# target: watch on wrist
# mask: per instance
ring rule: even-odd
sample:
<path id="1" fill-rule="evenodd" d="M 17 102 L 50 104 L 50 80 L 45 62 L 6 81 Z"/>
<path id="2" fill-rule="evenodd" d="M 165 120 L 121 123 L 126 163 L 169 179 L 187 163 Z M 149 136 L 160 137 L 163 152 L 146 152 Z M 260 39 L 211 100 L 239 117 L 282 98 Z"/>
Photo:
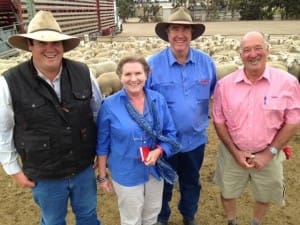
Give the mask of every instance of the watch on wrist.
<path id="1" fill-rule="evenodd" d="M 274 155 L 278 154 L 278 152 L 279 152 L 277 148 L 271 146 L 270 148 L 269 146 L 269 151 Z"/>

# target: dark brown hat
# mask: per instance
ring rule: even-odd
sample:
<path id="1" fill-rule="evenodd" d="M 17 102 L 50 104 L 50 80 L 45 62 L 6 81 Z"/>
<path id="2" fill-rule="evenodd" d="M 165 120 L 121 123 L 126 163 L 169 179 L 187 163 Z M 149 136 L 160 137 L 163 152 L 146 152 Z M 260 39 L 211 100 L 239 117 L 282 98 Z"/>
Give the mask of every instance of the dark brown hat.
<path id="1" fill-rule="evenodd" d="M 192 21 L 192 18 L 188 10 L 184 7 L 179 7 L 175 9 L 175 10 L 169 17 L 167 22 L 161 22 L 156 24 L 155 31 L 158 36 L 162 39 L 168 42 L 168 40 L 167 29 L 170 24 L 174 24 L 191 25 L 193 30 L 192 35 L 192 40 L 194 40 L 203 34 L 205 30 L 205 25 L 201 23 L 197 23 Z"/>

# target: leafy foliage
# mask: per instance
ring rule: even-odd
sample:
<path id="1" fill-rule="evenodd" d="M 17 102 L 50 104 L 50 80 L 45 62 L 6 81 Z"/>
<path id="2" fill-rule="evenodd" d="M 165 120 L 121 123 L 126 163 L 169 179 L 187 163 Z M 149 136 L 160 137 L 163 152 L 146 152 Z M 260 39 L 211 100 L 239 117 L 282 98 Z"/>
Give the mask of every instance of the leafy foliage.
<path id="1" fill-rule="evenodd" d="M 258 20 L 273 19 L 275 13 L 280 13 L 282 19 L 300 19 L 300 7 L 299 0 L 235 0 L 201 0 L 203 1 L 195 0 L 172 0 L 172 2 L 174 7 L 182 5 L 193 4 L 200 4 L 202 8 L 207 10 L 208 12 L 217 14 L 218 11 L 224 9 L 230 10 L 231 12 L 238 11 L 240 12 L 241 18 L 243 20 Z M 134 7 L 134 0 L 117 0 L 117 6 L 119 7 L 119 11 L 120 17 L 124 20 L 130 16 Z M 153 15 L 157 15 L 154 12 L 158 10 L 153 8 Z M 147 0 L 146 3 L 151 3 Z"/>
<path id="2" fill-rule="evenodd" d="M 119 10 L 119 14 L 120 18 L 122 18 L 125 23 L 126 20 L 132 12 L 132 9 L 134 5 L 134 1 L 132 0 L 117 0 L 117 5 Z"/>
<path id="3" fill-rule="evenodd" d="M 273 19 L 273 17 L 276 12 L 280 12 L 282 19 L 300 19 L 300 7 L 299 0 L 263 0 L 265 1 L 257 0 L 249 0 L 245 1 L 237 0 L 228 0 L 229 7 L 234 10 L 239 10 L 242 20 L 256 20 Z"/>

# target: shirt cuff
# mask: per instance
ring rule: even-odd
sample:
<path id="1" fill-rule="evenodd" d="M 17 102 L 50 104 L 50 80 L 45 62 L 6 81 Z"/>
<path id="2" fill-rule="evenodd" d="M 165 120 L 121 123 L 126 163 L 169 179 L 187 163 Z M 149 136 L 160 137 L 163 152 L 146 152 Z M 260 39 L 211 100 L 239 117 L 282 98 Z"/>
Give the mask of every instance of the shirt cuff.
<path id="1" fill-rule="evenodd" d="M 18 173 L 22 171 L 21 167 L 18 162 L 19 161 L 15 161 L 15 162 L 9 164 L 3 165 L 3 168 L 6 173 L 6 174 L 11 175 L 17 174 Z"/>

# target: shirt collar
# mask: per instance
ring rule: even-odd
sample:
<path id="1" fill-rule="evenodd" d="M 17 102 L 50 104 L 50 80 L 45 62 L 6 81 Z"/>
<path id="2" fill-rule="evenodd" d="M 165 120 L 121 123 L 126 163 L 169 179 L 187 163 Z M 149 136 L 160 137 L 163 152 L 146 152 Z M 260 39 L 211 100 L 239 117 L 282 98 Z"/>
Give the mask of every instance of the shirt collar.
<path id="1" fill-rule="evenodd" d="M 129 100 L 129 98 L 124 88 L 123 87 L 120 91 L 120 98 Z M 151 95 L 149 95 L 148 89 L 144 87 L 144 90 L 146 97 L 149 101 L 151 98 L 152 100 Z"/>
<path id="2" fill-rule="evenodd" d="M 125 88 L 122 88 L 120 92 L 120 97 L 124 99 L 128 99 L 129 101 L 129 98 L 126 92 Z M 145 87 L 144 89 L 144 90 L 146 94 Z"/>
<path id="3" fill-rule="evenodd" d="M 242 68 L 238 73 L 234 81 L 234 82 L 238 83 L 239 82 L 245 81 L 243 82 L 249 83 L 249 81 L 244 71 L 244 68 Z M 268 66 L 266 66 L 264 71 L 261 77 L 260 76 L 260 80 L 264 78 L 265 79 L 268 81 L 270 81 L 270 71 Z"/>
<path id="4" fill-rule="evenodd" d="M 167 55 L 170 67 L 171 66 L 175 64 L 175 63 L 179 64 L 178 63 L 170 47 L 168 47 L 167 51 Z M 190 47 L 189 51 L 188 56 L 186 63 L 195 63 L 194 55 Z"/>
<path id="5" fill-rule="evenodd" d="M 59 71 L 57 75 L 53 81 L 54 82 L 52 82 L 40 71 L 39 70 L 36 66 L 34 66 L 37 72 L 37 75 L 44 80 L 49 84 L 52 86 L 52 83 L 53 83 L 58 80 L 60 80 L 61 75 L 62 71 L 62 66 L 61 66 Z"/>
<path id="6" fill-rule="evenodd" d="M 126 98 L 124 99 L 128 98 L 127 94 L 124 88 L 123 87 L 120 91 L 120 97 L 122 98 Z"/>

